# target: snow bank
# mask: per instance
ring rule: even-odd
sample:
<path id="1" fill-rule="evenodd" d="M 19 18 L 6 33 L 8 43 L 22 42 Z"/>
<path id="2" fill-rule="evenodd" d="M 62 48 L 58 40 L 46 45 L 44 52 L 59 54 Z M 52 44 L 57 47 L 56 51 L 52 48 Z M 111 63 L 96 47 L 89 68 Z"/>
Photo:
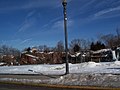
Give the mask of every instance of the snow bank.
<path id="1" fill-rule="evenodd" d="M 65 64 L 60 64 L 50 65 L 44 64 L 46 65 L 30 65 L 14 66 L 1 66 L 0 69 L 0 74 L 40 74 L 51 75 L 55 74 L 53 75 L 60 75 L 65 73 L 66 67 L 65 69 Z M 98 63 L 92 62 L 88 62 L 76 64 L 70 64 L 69 62 L 69 67 L 70 73 L 109 73 L 120 74 L 120 61 L 116 61 L 114 62 L 104 62 Z"/>
<path id="2" fill-rule="evenodd" d="M 0 78 L 0 81 L 14 81 L 18 82 L 31 83 L 31 82 L 35 83 L 39 83 L 56 84 L 73 85 L 92 86 L 109 87 L 120 87 L 120 61 L 116 61 L 114 62 L 104 62 L 98 63 L 92 62 L 88 62 L 77 64 L 69 64 L 69 66 L 70 74 L 63 76 L 62 76 L 58 78 L 52 78 L 48 80 L 48 79 L 43 80 L 39 79 L 22 79 L 4 78 Z M 65 73 L 66 67 L 65 69 L 65 64 L 58 64 L 54 65 L 32 65 L 14 66 L 0 66 L 0 74 L 33 74 L 50 75 L 60 75 Z"/>
<path id="3" fill-rule="evenodd" d="M 92 86 L 107 87 L 120 87 L 120 76 L 119 75 L 105 74 L 68 74 L 70 75 L 63 76 L 58 79 L 54 80 L 48 83 L 53 84 L 58 84 L 71 85 L 86 86 Z"/>
<path id="4" fill-rule="evenodd" d="M 41 84 L 39 83 L 46 84 L 51 84 L 64 85 L 68 85 L 83 86 L 90 86 L 105 87 L 119 88 L 120 86 L 120 77 L 119 75 L 105 74 L 89 74 L 91 73 L 87 74 L 89 73 L 85 74 L 84 73 L 82 74 L 70 74 L 63 76 L 61 76 L 57 78 L 41 79 L 32 79 L 34 78 L 30 79 L 26 79 L 14 78 L 0 78 L 0 81 L 6 81 L 15 82 L 28 83 L 32 83 Z"/>
<path id="5" fill-rule="evenodd" d="M 88 62 L 87 64 L 86 62 L 86 67 L 93 67 L 91 68 L 102 65 L 99 63 L 92 62 Z"/>
<path id="6" fill-rule="evenodd" d="M 120 61 L 115 61 L 114 63 L 115 65 L 119 65 L 120 67 Z"/>
<path id="7" fill-rule="evenodd" d="M 2 63 L 1 61 L 0 66 L 1 66 L 7 63 Z"/>

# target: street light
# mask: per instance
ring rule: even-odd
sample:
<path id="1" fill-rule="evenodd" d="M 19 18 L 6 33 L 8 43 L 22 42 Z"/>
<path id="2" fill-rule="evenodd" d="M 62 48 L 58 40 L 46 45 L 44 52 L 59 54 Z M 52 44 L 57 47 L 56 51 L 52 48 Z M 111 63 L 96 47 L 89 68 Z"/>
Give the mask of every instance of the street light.
<path id="1" fill-rule="evenodd" d="M 64 25 L 65 39 L 65 49 L 66 63 L 66 73 L 64 74 L 69 74 L 69 67 L 68 54 L 68 42 L 67 29 L 67 14 L 66 10 L 67 2 L 66 0 L 62 0 L 63 9 L 64 17 Z"/>

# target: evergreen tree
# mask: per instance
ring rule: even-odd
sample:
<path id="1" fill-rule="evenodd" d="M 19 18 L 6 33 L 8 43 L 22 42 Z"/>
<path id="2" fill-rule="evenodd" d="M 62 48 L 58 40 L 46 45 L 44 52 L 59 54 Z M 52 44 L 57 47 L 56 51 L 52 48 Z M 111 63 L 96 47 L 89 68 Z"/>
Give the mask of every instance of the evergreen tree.
<path id="1" fill-rule="evenodd" d="M 96 51 L 97 50 L 104 49 L 105 47 L 106 46 L 102 43 L 98 41 L 94 44 L 94 42 L 91 43 L 90 50 Z"/>
<path id="2" fill-rule="evenodd" d="M 74 51 L 75 52 L 81 51 L 80 50 L 80 46 L 77 44 L 76 44 L 73 49 Z"/>

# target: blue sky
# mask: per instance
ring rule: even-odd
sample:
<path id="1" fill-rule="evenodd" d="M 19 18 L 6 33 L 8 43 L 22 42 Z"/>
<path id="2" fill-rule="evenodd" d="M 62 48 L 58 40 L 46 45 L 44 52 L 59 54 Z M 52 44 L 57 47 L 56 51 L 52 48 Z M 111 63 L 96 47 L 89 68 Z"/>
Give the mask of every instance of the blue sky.
<path id="1" fill-rule="evenodd" d="M 61 2 L 61 0 L 0 0 L 0 45 L 4 44 L 20 49 L 31 46 L 44 45 L 44 44 L 50 46 L 55 46 L 57 42 L 61 40 L 64 41 L 63 17 L 63 8 Z M 117 27 L 120 27 L 120 0 L 67 0 L 68 4 L 67 5 L 67 9 L 68 25 L 67 23 L 68 29 L 68 38 L 69 42 L 74 39 L 76 38 L 83 39 L 96 39 L 99 35 L 103 34 L 107 34 L 111 33 L 114 34 L 117 32 L 115 31 Z"/>

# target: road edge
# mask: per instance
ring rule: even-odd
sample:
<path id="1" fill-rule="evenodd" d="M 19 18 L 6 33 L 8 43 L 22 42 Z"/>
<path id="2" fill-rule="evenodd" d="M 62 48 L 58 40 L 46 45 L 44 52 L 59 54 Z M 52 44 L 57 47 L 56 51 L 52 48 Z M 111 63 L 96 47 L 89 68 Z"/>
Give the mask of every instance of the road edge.
<path id="1" fill-rule="evenodd" d="M 92 86 L 77 86 L 63 85 L 59 85 L 55 84 L 57 85 L 52 84 L 48 84 L 34 83 L 27 83 L 17 82 L 13 82 L 9 81 L 11 82 L 7 81 L 0 81 L 0 84 L 9 84 L 22 85 L 30 86 L 37 87 L 44 87 L 57 88 L 62 88 L 71 89 L 75 89 L 88 90 L 120 90 L 120 88 L 104 87 L 100 87 Z"/>

